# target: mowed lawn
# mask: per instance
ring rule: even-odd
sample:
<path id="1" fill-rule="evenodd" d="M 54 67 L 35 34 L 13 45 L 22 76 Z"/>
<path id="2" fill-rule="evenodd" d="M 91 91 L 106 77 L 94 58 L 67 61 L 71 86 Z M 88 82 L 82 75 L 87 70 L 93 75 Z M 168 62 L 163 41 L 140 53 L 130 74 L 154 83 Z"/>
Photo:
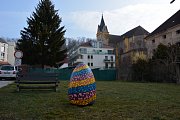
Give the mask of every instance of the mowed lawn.
<path id="1" fill-rule="evenodd" d="M 150 119 L 159 120 L 180 120 L 180 85 L 172 84 L 150 83 L 135 83 L 115 81 L 97 81 L 97 98 L 95 104 L 91 106 L 82 107 L 76 106 L 69 104 L 67 93 L 68 87 L 68 81 L 61 81 L 58 92 L 54 92 L 50 90 L 26 90 L 19 92 L 21 93 L 16 92 L 16 88 L 15 83 L 0 89 L 0 119 L 4 120 L 9 119 L 9 120 L 18 119 L 25 119 L 44 120 L 44 119 L 71 120 L 119 120 L 123 119 L 128 120 L 138 119 L 152 120 Z"/>

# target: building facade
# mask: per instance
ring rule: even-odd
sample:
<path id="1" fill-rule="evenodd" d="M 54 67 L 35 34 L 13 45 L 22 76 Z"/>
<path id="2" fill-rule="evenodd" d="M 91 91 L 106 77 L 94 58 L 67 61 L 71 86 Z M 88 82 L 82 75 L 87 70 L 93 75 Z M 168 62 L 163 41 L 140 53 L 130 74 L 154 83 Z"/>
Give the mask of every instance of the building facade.
<path id="1" fill-rule="evenodd" d="M 73 66 L 78 64 L 79 63 L 83 63 L 87 64 L 90 68 L 114 68 L 115 66 L 115 59 L 114 50 L 113 48 L 102 43 L 102 41 L 97 41 L 93 40 L 95 41 L 89 41 L 80 45 L 77 47 L 75 47 L 76 49 L 69 53 L 69 66 Z"/>
<path id="2" fill-rule="evenodd" d="M 137 27 L 131 30 L 120 36 L 120 40 L 116 43 L 118 46 L 120 58 L 119 62 L 121 63 L 119 64 L 125 64 L 130 65 L 134 63 L 139 59 L 146 59 L 147 57 L 147 50 L 144 38 L 149 34 L 149 32 L 145 30 L 145 29 L 140 26 Z"/>
<path id="3" fill-rule="evenodd" d="M 105 24 L 103 16 L 102 15 L 101 21 L 99 26 L 98 24 L 97 36 L 97 40 L 99 40 L 108 45 L 112 47 L 113 47 L 116 52 L 116 64 L 117 68 L 120 64 L 128 63 L 126 64 L 133 64 L 131 63 L 138 61 L 136 60 L 140 58 L 142 59 L 146 59 L 147 50 L 145 45 L 145 41 L 144 38 L 150 33 L 143 28 L 144 27 L 139 26 L 127 32 L 122 35 L 115 35 L 109 34 L 107 26 Z"/>
<path id="4" fill-rule="evenodd" d="M 146 42 L 146 44 L 148 51 L 148 57 L 151 58 L 155 49 L 157 48 L 160 43 L 166 45 L 180 43 L 180 10 L 178 11 L 167 20 L 151 33 L 145 38 Z"/>
<path id="5" fill-rule="evenodd" d="M 109 33 L 106 25 L 105 24 L 103 16 L 103 14 L 101 20 L 100 25 L 98 25 L 98 27 L 96 37 L 98 41 L 103 41 L 104 44 L 109 45 Z"/>
<path id="6" fill-rule="evenodd" d="M 138 26 L 121 35 L 117 35 L 109 34 L 107 27 L 105 24 L 103 16 L 102 16 L 101 20 L 100 25 L 98 25 L 97 35 L 97 39 L 110 46 L 114 49 L 115 53 L 115 56 L 116 60 L 115 60 L 117 71 L 118 69 L 118 79 L 128 79 L 129 74 L 131 71 L 131 67 L 134 62 L 135 64 L 138 59 L 147 59 L 147 50 L 144 38 L 150 33 L 142 27 L 140 26 Z"/>
<path id="7" fill-rule="evenodd" d="M 2 64 L 5 63 L 7 63 L 8 59 L 8 44 L 4 39 L 0 38 L 0 51 L 1 49 L 0 54 L 0 60 Z"/>
<path id="8" fill-rule="evenodd" d="M 15 65 L 15 59 L 14 54 L 16 46 L 16 42 L 12 41 L 13 42 L 6 42 L 4 39 L 0 38 L 0 65 L 7 64 Z"/>
<path id="9" fill-rule="evenodd" d="M 14 65 L 15 65 L 15 56 L 14 55 L 16 47 L 16 42 L 7 42 L 8 44 L 8 51 L 7 60 L 9 64 Z"/>

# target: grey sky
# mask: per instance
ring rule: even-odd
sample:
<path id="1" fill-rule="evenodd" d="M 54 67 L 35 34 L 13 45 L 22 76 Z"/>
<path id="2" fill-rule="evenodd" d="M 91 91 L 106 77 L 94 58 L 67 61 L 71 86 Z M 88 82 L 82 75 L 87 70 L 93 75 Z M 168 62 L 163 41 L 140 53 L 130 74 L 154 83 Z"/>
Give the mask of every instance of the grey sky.
<path id="1" fill-rule="evenodd" d="M 108 27 L 109 32 L 112 34 L 116 34 L 120 35 L 137 26 L 140 25 L 146 29 L 147 31 L 152 32 L 156 28 L 163 22 L 177 11 L 179 10 L 180 0 L 176 0 L 173 4 L 170 4 L 170 0 L 122 0 L 67 0 L 51 0 L 55 4 L 55 8 L 59 10 L 59 14 L 62 18 L 63 22 L 62 23 L 65 27 L 67 31 L 65 37 L 84 37 L 95 38 L 96 34 L 97 26 L 100 22 L 101 16 L 103 12 L 104 16 L 105 22 Z M 1 16 L 0 23 L 0 37 L 16 38 L 20 38 L 20 31 L 23 27 L 27 27 L 26 24 L 27 17 L 29 17 L 35 9 L 36 5 L 38 4 L 38 0 L 1 0 L 0 15 Z"/>

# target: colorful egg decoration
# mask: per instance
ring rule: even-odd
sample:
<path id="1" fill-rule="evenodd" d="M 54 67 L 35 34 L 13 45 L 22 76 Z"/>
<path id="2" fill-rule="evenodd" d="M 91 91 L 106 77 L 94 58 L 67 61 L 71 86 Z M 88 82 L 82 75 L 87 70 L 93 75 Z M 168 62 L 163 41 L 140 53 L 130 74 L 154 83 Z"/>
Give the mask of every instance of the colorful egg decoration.
<path id="1" fill-rule="evenodd" d="M 71 104 L 84 106 L 88 105 L 92 105 L 95 101 L 96 97 L 96 88 L 95 79 L 92 71 L 89 67 L 89 66 L 83 63 L 81 63 L 76 66 L 71 75 L 71 76 L 68 88 L 68 94 L 69 100 Z"/>

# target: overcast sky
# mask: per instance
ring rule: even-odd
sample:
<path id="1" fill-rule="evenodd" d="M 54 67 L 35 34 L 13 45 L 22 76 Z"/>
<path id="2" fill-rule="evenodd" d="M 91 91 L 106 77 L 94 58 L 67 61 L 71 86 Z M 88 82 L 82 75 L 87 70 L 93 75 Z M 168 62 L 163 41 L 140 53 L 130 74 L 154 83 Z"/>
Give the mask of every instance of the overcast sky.
<path id="1" fill-rule="evenodd" d="M 151 32 L 176 12 L 180 9 L 180 0 L 176 0 L 173 4 L 169 4 L 171 0 L 52 0 L 53 4 L 55 5 L 55 9 L 59 10 L 59 14 L 62 19 L 61 25 L 65 26 L 66 31 L 65 37 L 69 37 L 74 38 L 81 37 L 94 38 L 96 37 L 97 27 L 100 22 L 102 14 L 103 12 L 105 22 L 111 35 L 112 34 L 120 35 L 123 34 L 131 29 L 140 25 L 148 31 Z M 31 15 L 37 5 L 39 0 L 2 0 L 0 10 L 0 37 L 9 38 L 20 38 L 20 30 L 27 26 L 27 21 L 26 23 L 27 18 Z"/>

